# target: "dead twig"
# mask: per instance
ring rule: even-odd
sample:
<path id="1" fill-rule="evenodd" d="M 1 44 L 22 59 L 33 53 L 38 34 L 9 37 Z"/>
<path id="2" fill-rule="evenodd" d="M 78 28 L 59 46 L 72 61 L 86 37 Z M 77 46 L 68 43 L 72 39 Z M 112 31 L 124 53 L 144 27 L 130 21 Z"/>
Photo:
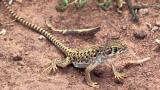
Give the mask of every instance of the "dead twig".
<path id="1" fill-rule="evenodd" d="M 126 64 L 129 65 L 140 65 L 145 62 L 151 59 L 152 58 L 149 57 L 135 61 L 130 61 Z"/>
<path id="2" fill-rule="evenodd" d="M 99 30 L 100 32 L 100 27 L 89 28 L 85 29 L 57 29 L 52 26 L 54 25 L 51 25 L 51 24 L 47 19 L 45 23 L 48 28 L 56 32 L 57 32 L 61 33 L 65 35 L 72 34 L 82 34 L 82 35 L 86 34 L 93 35 L 97 33 Z"/>

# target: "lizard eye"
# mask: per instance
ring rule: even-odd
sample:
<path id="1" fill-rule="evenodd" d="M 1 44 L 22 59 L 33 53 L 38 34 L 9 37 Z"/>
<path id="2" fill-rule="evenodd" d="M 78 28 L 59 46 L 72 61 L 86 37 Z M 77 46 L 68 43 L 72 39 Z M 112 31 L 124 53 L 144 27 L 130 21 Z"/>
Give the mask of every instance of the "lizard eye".
<path id="1" fill-rule="evenodd" d="M 112 47 L 112 52 L 116 53 L 118 50 L 117 46 L 116 48 L 115 46 L 113 49 Z"/>

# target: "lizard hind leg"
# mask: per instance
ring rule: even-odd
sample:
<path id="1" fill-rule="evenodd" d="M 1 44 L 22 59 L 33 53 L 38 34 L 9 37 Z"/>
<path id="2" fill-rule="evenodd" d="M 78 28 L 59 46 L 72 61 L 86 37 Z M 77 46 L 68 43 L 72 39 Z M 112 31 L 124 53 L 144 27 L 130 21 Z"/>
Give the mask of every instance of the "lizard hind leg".
<path id="1" fill-rule="evenodd" d="M 98 65 L 100 64 L 98 63 L 93 63 L 89 65 L 85 70 L 85 79 L 88 85 L 92 87 L 99 88 L 100 87 L 97 82 L 93 82 L 91 79 L 90 72 Z"/>
<path id="2" fill-rule="evenodd" d="M 57 66 L 63 68 L 64 68 L 71 64 L 71 61 L 69 57 L 68 56 L 65 60 L 55 59 L 57 60 L 52 60 L 47 64 L 42 72 L 42 74 L 47 74 L 56 73 L 57 69 Z"/>

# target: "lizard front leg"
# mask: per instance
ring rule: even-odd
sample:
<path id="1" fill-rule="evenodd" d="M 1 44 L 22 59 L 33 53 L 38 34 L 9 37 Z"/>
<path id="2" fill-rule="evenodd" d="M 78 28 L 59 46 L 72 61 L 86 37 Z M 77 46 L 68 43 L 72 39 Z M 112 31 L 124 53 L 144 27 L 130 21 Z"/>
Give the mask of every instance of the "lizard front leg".
<path id="1" fill-rule="evenodd" d="M 58 60 L 56 61 L 56 65 L 59 67 L 64 68 L 71 64 L 71 60 L 70 57 L 68 57 L 64 60 Z"/>
<path id="2" fill-rule="evenodd" d="M 57 66 L 63 68 L 64 68 L 71 64 L 71 60 L 68 56 L 65 60 L 59 60 L 61 59 L 54 60 L 50 62 L 46 65 L 46 67 L 43 71 L 42 73 L 47 73 L 47 74 L 52 72 L 55 73 L 56 73 L 57 67 Z"/>
<path id="3" fill-rule="evenodd" d="M 86 67 L 85 72 L 85 79 L 88 85 L 92 87 L 99 88 L 99 86 L 97 82 L 93 82 L 91 79 L 90 72 L 98 65 L 100 64 L 96 62 L 94 63 L 93 63 Z"/>
<path id="4" fill-rule="evenodd" d="M 125 78 L 126 77 L 125 73 L 122 73 L 118 72 L 114 64 L 112 63 L 114 62 L 110 62 L 110 64 L 112 68 L 115 78 L 118 78 L 116 79 L 121 80 Z"/>

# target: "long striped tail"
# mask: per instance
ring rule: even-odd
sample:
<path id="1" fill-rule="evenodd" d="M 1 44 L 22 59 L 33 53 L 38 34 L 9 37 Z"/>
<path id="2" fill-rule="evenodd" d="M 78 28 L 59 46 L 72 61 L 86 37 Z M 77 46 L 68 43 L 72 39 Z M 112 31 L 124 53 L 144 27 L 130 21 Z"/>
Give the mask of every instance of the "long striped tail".
<path id="1" fill-rule="evenodd" d="M 2 1 L 6 8 L 9 12 L 12 17 L 17 21 L 21 23 L 29 28 L 30 28 L 35 31 L 41 34 L 51 41 L 54 45 L 62 51 L 65 55 L 69 55 L 69 53 L 72 53 L 72 50 L 68 47 L 63 44 L 58 40 L 54 37 L 52 36 L 54 35 L 50 35 L 52 34 L 48 32 L 43 28 L 34 24 L 32 24 L 32 23 L 17 15 L 11 8 L 6 1 L 7 0 L 2 0 Z"/>

